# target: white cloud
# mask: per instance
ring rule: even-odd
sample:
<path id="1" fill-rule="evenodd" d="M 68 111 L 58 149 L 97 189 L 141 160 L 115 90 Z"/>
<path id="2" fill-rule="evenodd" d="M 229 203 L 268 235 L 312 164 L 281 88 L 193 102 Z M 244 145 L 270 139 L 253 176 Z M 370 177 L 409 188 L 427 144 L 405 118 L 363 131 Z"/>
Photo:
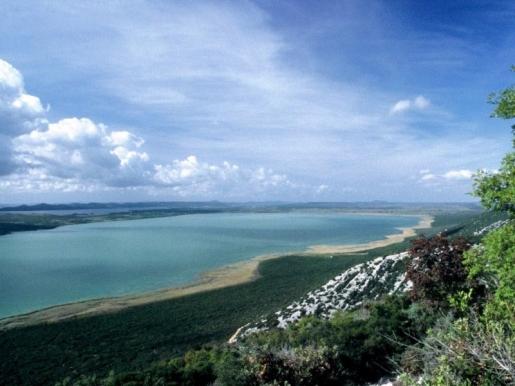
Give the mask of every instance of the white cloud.
<path id="1" fill-rule="evenodd" d="M 200 162 L 196 156 L 191 155 L 183 160 L 176 160 L 167 165 L 155 165 L 155 172 L 152 179 L 156 186 L 173 188 L 175 192 L 183 196 L 190 195 L 197 195 L 201 193 L 206 193 L 231 197 L 244 197 L 251 192 L 255 193 L 277 191 L 283 189 L 288 189 L 294 186 L 285 175 L 276 173 L 272 170 L 263 168 L 251 169 L 245 169 L 225 161 L 219 165 Z"/>
<path id="2" fill-rule="evenodd" d="M 414 99 L 413 104 L 415 107 L 422 110 L 428 108 L 430 105 L 430 101 L 423 96 L 421 94 Z"/>
<path id="3" fill-rule="evenodd" d="M 75 178 L 65 178 L 49 175 L 42 169 L 27 169 L 10 175 L 7 177 L 0 179 L 0 192 L 3 191 L 16 194 L 23 193 L 39 194 L 48 192 L 53 193 L 91 192 L 104 190 L 108 188 L 102 185 L 89 181 L 83 182 Z"/>
<path id="4" fill-rule="evenodd" d="M 475 173 L 471 170 L 467 169 L 453 169 L 446 172 L 440 174 L 436 174 L 432 173 L 429 169 L 425 169 L 420 171 L 421 176 L 419 180 L 420 182 L 427 183 L 431 185 L 438 185 L 455 181 L 463 181 L 471 179 Z"/>
<path id="5" fill-rule="evenodd" d="M 399 113 L 407 110 L 411 108 L 412 104 L 410 100 L 400 100 L 394 104 L 390 111 L 392 114 L 395 113 Z"/>
<path id="6" fill-rule="evenodd" d="M 23 78 L 20 72 L 7 62 L 0 59 L 0 89 L 2 90 L 2 94 L 4 94 L 6 90 L 10 93 L 18 94 L 20 90 L 23 90 Z"/>
<path id="7" fill-rule="evenodd" d="M 138 185 L 143 182 L 149 156 L 144 152 L 137 150 L 143 143 L 142 139 L 126 131 L 118 131 L 110 132 L 104 124 L 97 124 L 86 118 L 66 118 L 55 123 L 51 123 L 44 129 L 37 129 L 13 139 L 17 163 L 23 168 L 40 169 L 44 175 L 80 181 L 91 181 L 100 182 L 106 185 L 125 186 Z"/>
<path id="8" fill-rule="evenodd" d="M 62 171 L 59 175 L 49 168 L 47 164 L 41 163 L 36 167 L 30 168 L 0 179 L 0 191 L 9 191 L 15 193 L 24 193 L 45 192 L 56 193 L 112 191 L 123 189 L 135 189 L 156 196 L 188 197 L 190 199 L 201 199 L 216 197 L 222 199 L 248 199 L 252 197 L 260 198 L 260 194 L 281 193 L 297 187 L 284 175 L 276 173 L 272 170 L 262 168 L 254 169 L 245 169 L 227 162 L 218 165 L 200 162 L 196 156 L 191 155 L 182 160 L 175 160 L 165 165 L 154 165 L 145 161 L 147 168 L 140 170 L 140 174 L 133 179 L 123 178 L 123 160 L 120 168 L 113 168 L 109 170 L 100 170 L 99 166 L 85 163 L 82 160 L 78 163 L 70 160 L 70 166 L 66 172 Z M 99 178 L 92 178 L 86 171 L 94 168 L 97 172 Z M 76 166 L 84 169 L 83 173 L 74 173 Z M 71 154 L 72 159 L 77 154 Z M 112 175 L 122 173 L 117 177 Z"/>
<path id="9" fill-rule="evenodd" d="M 426 173 L 428 174 L 424 174 L 421 178 L 422 181 L 428 181 L 433 180 L 437 178 L 437 176 L 431 173 Z"/>
<path id="10" fill-rule="evenodd" d="M 37 127 L 44 124 L 44 115 L 45 111 L 42 106 L 39 98 L 26 93 L 21 73 L 11 65 L 5 61 L 0 59 L 0 176 L 11 173 L 15 170 L 16 166 L 12 156 L 12 138 L 17 135 Z"/>
<path id="11" fill-rule="evenodd" d="M 325 184 L 323 184 L 319 185 L 316 189 L 316 193 L 318 194 L 321 194 L 325 192 L 329 189 L 329 186 Z"/>
<path id="12" fill-rule="evenodd" d="M 408 99 L 400 100 L 393 105 L 390 110 L 390 114 L 395 114 L 404 112 L 410 110 L 424 110 L 428 108 L 431 104 L 430 100 L 421 95 L 419 95 L 412 100 Z"/>
<path id="13" fill-rule="evenodd" d="M 219 166 L 199 162 L 196 156 L 191 155 L 183 160 L 174 160 L 171 164 L 163 165 L 159 164 L 154 166 L 155 172 L 152 178 L 157 185 L 172 186 L 200 184 L 211 184 L 218 181 L 227 181 L 238 179 L 239 167 L 226 162 Z"/>
<path id="14" fill-rule="evenodd" d="M 443 174 L 443 178 L 450 180 L 466 180 L 471 179 L 474 174 L 474 172 L 470 170 L 466 169 L 462 169 L 460 170 L 451 170 Z"/>
<path id="15" fill-rule="evenodd" d="M 201 162 L 193 154 L 182 160 L 175 160 L 167 164 L 154 164 L 143 147 L 145 142 L 142 138 L 126 130 L 111 130 L 104 124 L 95 122 L 88 118 L 67 118 L 50 123 L 43 119 L 46 112 L 42 107 L 39 98 L 25 93 L 22 74 L 6 62 L 0 61 L 0 119 L 9 118 L 11 126 L 3 126 L 4 137 L 10 141 L 0 142 L 0 171 L 7 175 L 0 179 L 0 190 L 10 192 L 85 192 L 119 189 L 138 189 L 153 191 L 163 189 L 179 196 L 210 197 L 215 194 L 244 197 L 250 192 L 264 193 L 294 187 L 287 176 L 262 167 L 254 169 L 245 169 L 226 161 L 218 165 Z"/>
<path id="16" fill-rule="evenodd" d="M 37 127 L 42 121 L 45 111 L 38 97 L 26 93 L 23 80 L 21 73 L 10 64 L 0 58 L 0 134 L 11 136 L 25 132 L 29 129 Z"/>

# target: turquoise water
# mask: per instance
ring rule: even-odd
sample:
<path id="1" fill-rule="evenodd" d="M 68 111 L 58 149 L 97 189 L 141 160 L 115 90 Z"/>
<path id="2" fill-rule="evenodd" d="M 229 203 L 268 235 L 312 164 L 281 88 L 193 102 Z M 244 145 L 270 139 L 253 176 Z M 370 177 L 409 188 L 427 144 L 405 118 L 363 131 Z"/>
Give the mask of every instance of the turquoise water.
<path id="1" fill-rule="evenodd" d="M 334 244 L 359 243 L 382 239 L 385 235 L 399 232 L 398 227 L 412 226 L 418 222 L 418 217 L 392 216 L 372 216 L 318 213 L 219 213 L 189 215 L 173 217 L 97 223 L 67 226 L 50 230 L 17 233 L 0 237 L 0 317 L 22 313 L 45 307 L 79 300 L 143 292 L 167 287 L 180 286 L 198 279 L 200 274 L 218 267 L 272 252 L 299 251 L 313 244 Z"/>

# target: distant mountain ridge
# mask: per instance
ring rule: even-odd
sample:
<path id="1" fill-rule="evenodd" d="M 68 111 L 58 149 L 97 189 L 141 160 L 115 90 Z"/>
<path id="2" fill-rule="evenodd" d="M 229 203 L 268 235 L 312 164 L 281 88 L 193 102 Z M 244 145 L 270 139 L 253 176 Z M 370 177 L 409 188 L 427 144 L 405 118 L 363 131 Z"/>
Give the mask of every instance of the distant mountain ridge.
<path id="1" fill-rule="evenodd" d="M 157 201 L 155 202 L 108 202 L 70 203 L 50 204 L 46 203 L 17 205 L 0 207 L 0 212 L 27 211 L 79 210 L 98 209 L 126 209 L 130 210 L 145 209 L 204 209 L 267 208 L 294 209 L 347 209 L 354 210 L 365 209 L 369 210 L 374 209 L 387 210 L 410 209 L 448 209 L 475 210 L 480 208 L 479 204 L 472 202 L 455 203 L 451 202 L 447 203 L 410 203 L 379 201 L 351 202 L 283 202 L 285 201 L 241 202 L 201 201 Z"/>

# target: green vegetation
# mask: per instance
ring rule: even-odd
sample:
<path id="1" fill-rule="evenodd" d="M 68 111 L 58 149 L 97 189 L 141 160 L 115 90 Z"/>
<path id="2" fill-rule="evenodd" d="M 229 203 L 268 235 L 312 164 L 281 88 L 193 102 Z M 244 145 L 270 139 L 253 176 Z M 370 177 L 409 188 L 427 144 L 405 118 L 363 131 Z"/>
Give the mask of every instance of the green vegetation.
<path id="1" fill-rule="evenodd" d="M 496 173 L 480 172 L 476 176 L 474 193 L 486 208 L 498 212 L 507 212 L 509 219 L 496 229 L 492 230 L 476 245 L 465 253 L 463 261 L 468 275 L 468 287 L 449 294 L 449 298 L 455 309 L 437 324 L 429 333 L 426 339 L 419 346 L 419 356 L 423 364 L 418 371 L 404 374 L 405 382 L 415 384 L 415 376 L 420 376 L 425 385 L 500 385 L 515 384 L 515 269 L 515 152 L 513 151 L 504 156 L 500 170 Z M 490 98 L 496 106 L 493 116 L 505 119 L 515 119 L 515 88 L 513 86 Z M 515 149 L 515 125 L 513 145 Z"/>
<path id="2" fill-rule="evenodd" d="M 331 259 L 293 256 L 267 261 L 260 265 L 261 278 L 250 283 L 129 309 L 115 314 L 90 317 L 57 324 L 42 325 L 0 332 L 0 356 L 13 359 L 0 362 L 1 383 L 13 384 L 50 383 L 69 375 L 92 374 L 106 375 L 109 370 L 124 370 L 146 366 L 155 361 L 176 355 L 196 345 L 225 341 L 239 327 L 286 305 L 306 292 L 318 287 L 334 276 L 353 265 L 377 255 L 377 251 L 369 255 L 337 256 Z"/>
<path id="3" fill-rule="evenodd" d="M 65 379 L 60 385 L 76 384 L 89 385 L 160 385 L 206 385 L 212 383 L 235 386 L 254 385 L 359 385 L 376 380 L 385 372 L 394 368 L 391 357 L 399 357 L 403 350 L 403 345 L 412 344 L 428 324 L 429 319 L 424 317 L 405 296 L 386 297 L 383 301 L 371 303 L 361 310 L 337 314 L 329 321 L 310 316 L 285 330 L 275 330 L 253 335 L 236 346 L 222 345 L 190 351 L 182 357 L 160 362 L 142 371 L 112 373 L 106 378 L 84 377 L 75 384 Z M 393 336 L 397 337 L 403 344 L 393 340 Z"/>
<path id="4" fill-rule="evenodd" d="M 444 215 L 436 216 L 431 228 L 431 233 L 425 236 L 431 236 L 442 233 L 448 236 L 457 237 L 465 237 L 471 241 L 475 242 L 481 240 L 481 235 L 475 236 L 474 232 L 487 226 L 495 222 L 508 219 L 507 213 L 503 212 L 487 212 L 463 212 L 449 213 Z"/>
<path id="5" fill-rule="evenodd" d="M 0 213 L 0 236 L 15 232 L 39 230 L 44 229 L 52 229 L 60 226 L 109 221 L 116 221 L 131 220 L 160 217 L 166 217 L 182 215 L 220 212 L 220 210 L 208 209 L 157 209 L 153 210 L 138 210 L 123 212 L 118 212 L 103 214 L 73 214 L 61 215 L 45 213 L 20 213 L 16 212 L 10 213 Z"/>
<path id="6" fill-rule="evenodd" d="M 56 227 L 49 224 L 40 224 L 22 223 L 10 222 L 6 223 L 0 222 L 0 236 L 15 232 L 29 231 L 33 231 L 43 229 L 51 229 Z"/>

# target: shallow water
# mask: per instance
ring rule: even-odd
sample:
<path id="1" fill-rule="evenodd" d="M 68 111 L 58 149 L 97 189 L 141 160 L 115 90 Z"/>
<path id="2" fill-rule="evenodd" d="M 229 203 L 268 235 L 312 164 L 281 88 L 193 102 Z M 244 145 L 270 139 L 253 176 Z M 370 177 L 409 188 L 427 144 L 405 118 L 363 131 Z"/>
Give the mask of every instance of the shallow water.
<path id="1" fill-rule="evenodd" d="M 418 217 L 398 216 L 375 216 L 321 213 L 214 213 L 125 221 L 107 222 L 66 226 L 50 230 L 17 233 L 0 237 L 0 318 L 58 304 L 87 299 L 136 293 L 168 287 L 180 286 L 198 279 L 201 273 L 232 263 L 249 259 L 255 256 L 275 252 L 300 251 L 313 244 L 351 244 L 383 239 L 386 235 L 401 232 L 396 228 L 414 226 L 418 221 Z"/>

